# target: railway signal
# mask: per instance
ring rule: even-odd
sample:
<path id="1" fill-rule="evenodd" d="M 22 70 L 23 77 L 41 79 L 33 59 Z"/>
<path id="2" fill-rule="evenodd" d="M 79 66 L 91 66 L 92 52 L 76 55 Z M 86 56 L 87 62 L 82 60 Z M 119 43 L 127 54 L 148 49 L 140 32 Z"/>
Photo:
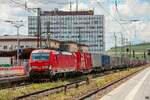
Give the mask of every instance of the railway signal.
<path id="1" fill-rule="evenodd" d="M 135 51 L 133 49 L 133 58 L 135 58 Z"/>
<path id="2" fill-rule="evenodd" d="M 150 49 L 148 49 L 147 52 L 148 52 L 147 55 L 150 55 Z"/>
<path id="3" fill-rule="evenodd" d="M 127 47 L 126 52 L 129 52 L 129 48 L 128 49 Z"/>

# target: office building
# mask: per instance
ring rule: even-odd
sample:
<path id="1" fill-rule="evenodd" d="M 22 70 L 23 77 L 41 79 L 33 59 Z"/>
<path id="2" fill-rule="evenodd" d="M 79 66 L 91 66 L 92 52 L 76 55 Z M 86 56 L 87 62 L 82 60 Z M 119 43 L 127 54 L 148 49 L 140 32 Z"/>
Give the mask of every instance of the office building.
<path id="1" fill-rule="evenodd" d="M 93 10 L 85 11 L 59 11 L 58 9 L 54 11 L 45 11 L 41 12 L 41 33 L 42 35 L 50 34 L 50 38 L 53 39 L 64 41 L 73 41 L 78 43 L 85 44 L 89 46 L 89 51 L 92 52 L 101 52 L 105 50 L 105 46 L 104 37 L 105 29 L 104 24 L 105 26 L 104 19 L 104 15 L 94 15 L 94 11 Z M 37 20 L 37 16 L 29 16 L 28 19 L 28 29 L 29 35 L 36 35 L 37 33 L 37 28 L 38 24 Z"/>

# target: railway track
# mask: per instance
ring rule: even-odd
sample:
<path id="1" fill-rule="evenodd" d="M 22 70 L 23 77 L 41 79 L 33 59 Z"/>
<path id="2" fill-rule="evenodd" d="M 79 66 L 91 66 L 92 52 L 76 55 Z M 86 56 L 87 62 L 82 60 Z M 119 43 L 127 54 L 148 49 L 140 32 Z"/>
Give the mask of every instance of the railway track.
<path id="1" fill-rule="evenodd" d="M 16 87 L 26 86 L 31 84 L 32 83 L 28 82 L 28 76 L 21 76 L 19 77 L 9 77 L 1 78 L 0 81 L 0 91 L 2 89 L 6 89 Z"/>
<path id="2" fill-rule="evenodd" d="M 41 83 L 46 82 L 50 82 L 50 80 L 44 80 L 46 81 L 42 80 L 29 80 L 29 78 L 25 76 L 23 76 L 18 78 L 16 77 L 9 77 L 1 78 L 0 81 L 0 90 L 4 89 L 15 88 L 19 88 L 19 87 L 31 85 L 33 83 L 39 83 L 43 82 Z M 77 82 L 76 79 L 73 81 L 72 80 L 71 78 L 72 84 L 74 81 Z M 96 74 L 97 76 L 99 75 L 97 74 Z"/>
<path id="3" fill-rule="evenodd" d="M 82 85 L 87 84 L 90 82 L 87 80 L 83 80 L 85 81 L 78 81 L 74 82 L 64 85 L 56 87 L 43 90 L 39 91 L 38 91 L 31 93 L 16 97 L 16 98 L 13 99 L 15 100 L 30 99 L 33 97 L 34 99 L 35 97 L 48 96 L 49 94 L 58 93 L 64 91 L 65 94 L 67 91 L 67 89 L 76 88 L 77 88 Z M 143 69 L 139 70 L 133 73 L 129 74 L 129 75 L 117 80 L 110 83 L 103 87 L 97 89 L 88 93 L 88 94 L 75 98 L 75 100 L 81 100 L 89 98 L 94 95 L 103 90 L 109 87 L 110 87 L 115 84 L 132 76 L 133 75 L 134 75 L 140 71 L 142 70 Z M 99 77 L 110 74 L 111 73 L 106 72 L 108 73 L 106 73 L 99 75 L 98 74 L 94 76 L 94 78 L 92 79 Z"/>
<path id="4" fill-rule="evenodd" d="M 79 88 L 77 87 L 85 84 L 89 84 L 89 79 L 90 81 L 89 76 L 86 80 L 82 80 L 73 82 L 65 85 L 63 85 L 56 87 L 47 89 L 34 92 L 20 96 L 19 96 L 13 99 L 16 100 L 29 99 L 33 97 L 40 96 L 48 96 L 49 94 L 58 93 L 64 91 L 65 94 L 67 91 L 67 89 L 75 88 Z M 112 73 L 112 71 L 108 71 L 110 72 L 107 72 L 99 74 L 95 74 L 92 79 L 96 79 L 95 78 L 104 76 Z"/>
<path id="5" fill-rule="evenodd" d="M 89 84 L 89 79 L 88 78 L 85 80 L 81 80 L 72 82 L 68 84 L 63 85 L 56 87 L 47 89 L 34 92 L 20 96 L 19 96 L 13 99 L 15 100 L 19 100 L 32 97 L 33 96 L 46 96 L 50 94 L 62 92 L 60 91 L 64 91 L 64 93 L 67 92 L 67 89 L 76 88 L 79 86 L 86 84 Z M 112 71 L 107 72 L 98 74 L 96 74 L 93 76 L 93 80 L 95 78 L 104 76 L 112 73 Z"/>

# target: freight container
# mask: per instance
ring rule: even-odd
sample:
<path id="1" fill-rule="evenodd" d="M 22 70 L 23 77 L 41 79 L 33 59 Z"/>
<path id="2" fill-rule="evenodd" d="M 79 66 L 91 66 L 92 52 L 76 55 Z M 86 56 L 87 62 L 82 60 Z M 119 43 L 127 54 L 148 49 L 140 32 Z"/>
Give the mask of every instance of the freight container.
<path id="1" fill-rule="evenodd" d="M 100 67 L 102 66 L 101 58 L 101 54 L 94 54 L 93 52 L 92 57 L 92 62 L 93 68 Z"/>
<path id="2" fill-rule="evenodd" d="M 102 55 L 101 58 L 103 68 L 104 67 L 109 67 L 110 65 L 110 56 L 106 55 Z"/>
<path id="3" fill-rule="evenodd" d="M 119 57 L 111 57 L 111 66 L 114 68 L 120 65 L 120 61 L 121 61 Z"/>
<path id="4" fill-rule="evenodd" d="M 109 68 L 110 66 L 110 61 L 111 59 L 109 55 L 100 54 L 96 53 L 98 54 L 94 53 L 96 54 L 92 54 L 92 60 L 93 68 L 96 69 L 105 69 L 106 67 Z"/>

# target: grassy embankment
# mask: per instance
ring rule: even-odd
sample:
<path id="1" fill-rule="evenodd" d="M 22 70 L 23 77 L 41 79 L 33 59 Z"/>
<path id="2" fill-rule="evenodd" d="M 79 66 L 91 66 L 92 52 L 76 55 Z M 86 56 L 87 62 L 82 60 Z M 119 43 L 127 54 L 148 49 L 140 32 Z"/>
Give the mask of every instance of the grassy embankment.
<path id="1" fill-rule="evenodd" d="M 148 55 L 147 54 L 147 50 L 150 49 L 150 43 L 145 43 L 143 44 L 132 45 L 131 48 L 131 55 L 133 60 L 133 49 L 135 52 L 135 56 L 139 58 L 140 59 L 144 59 L 144 52 L 146 52 L 146 56 L 148 60 L 150 60 L 150 56 Z M 129 48 L 130 51 L 130 47 L 131 46 L 124 46 L 122 52 L 125 54 L 127 54 L 126 49 Z M 115 54 L 115 48 L 114 47 L 109 50 L 107 52 L 111 54 Z M 120 54 L 121 50 L 121 47 L 117 47 L 116 49 L 118 57 L 119 55 L 120 57 L 121 52 Z M 129 50 L 128 54 L 129 56 L 130 52 Z"/>

